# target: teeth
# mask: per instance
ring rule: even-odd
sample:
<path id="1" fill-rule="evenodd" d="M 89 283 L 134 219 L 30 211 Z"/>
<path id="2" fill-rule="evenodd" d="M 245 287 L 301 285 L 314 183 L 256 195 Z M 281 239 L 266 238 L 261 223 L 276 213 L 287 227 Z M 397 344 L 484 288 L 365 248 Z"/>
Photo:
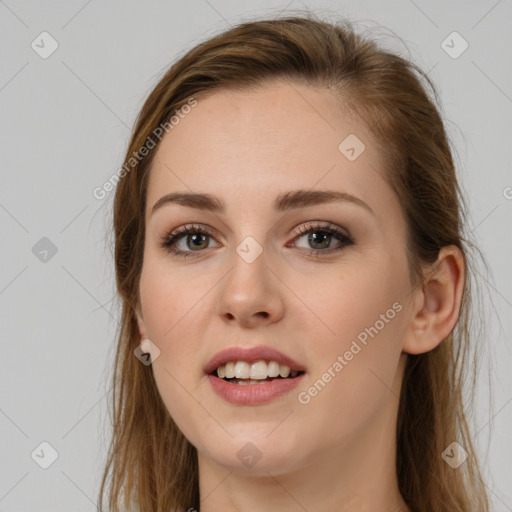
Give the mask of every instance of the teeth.
<path id="1" fill-rule="evenodd" d="M 268 365 L 267 373 L 269 377 L 277 377 L 279 374 L 280 364 L 274 361 L 270 361 Z"/>
<path id="2" fill-rule="evenodd" d="M 294 377 L 299 373 L 295 370 L 291 371 L 289 367 L 285 365 L 281 365 L 275 361 L 268 362 L 261 360 L 251 364 L 244 361 L 232 361 L 218 367 L 217 372 L 218 377 L 230 379 L 235 378 L 240 379 L 263 380 L 267 379 L 267 377 L 274 378 L 280 376 L 283 378 Z"/>
<path id="3" fill-rule="evenodd" d="M 237 361 L 235 365 L 235 377 L 237 378 L 241 378 L 245 379 L 249 378 L 250 374 L 250 368 L 249 364 L 243 361 Z"/>
<path id="4" fill-rule="evenodd" d="M 290 374 L 290 369 L 289 367 L 284 365 L 280 365 L 279 369 L 279 373 L 281 377 L 285 378 L 289 376 Z"/>
<path id="5" fill-rule="evenodd" d="M 267 377 L 267 365 L 265 361 L 259 361 L 252 364 L 250 368 L 250 373 L 249 378 L 259 380 L 268 378 Z"/>
<path id="6" fill-rule="evenodd" d="M 228 378 L 234 378 L 235 376 L 235 363 L 233 362 L 228 362 L 225 366 L 225 377 Z M 218 367 L 221 368 L 223 367 Z"/>

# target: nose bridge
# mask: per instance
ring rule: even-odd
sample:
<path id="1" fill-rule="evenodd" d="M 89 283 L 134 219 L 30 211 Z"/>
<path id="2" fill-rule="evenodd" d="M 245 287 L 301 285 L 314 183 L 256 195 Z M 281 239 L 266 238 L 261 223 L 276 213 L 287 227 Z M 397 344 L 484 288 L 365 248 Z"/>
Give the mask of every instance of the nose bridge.
<path id="1" fill-rule="evenodd" d="M 221 296 L 219 302 L 219 314 L 237 319 L 243 323 L 249 323 L 255 315 L 276 320 L 282 313 L 282 299 L 279 285 L 270 267 L 271 251 L 263 247 L 253 236 L 246 236 L 235 248 L 232 255 L 232 266 L 221 288 Z"/>
<path id="2" fill-rule="evenodd" d="M 246 236 L 235 248 L 232 260 L 232 268 L 229 279 L 231 285 L 235 287 L 239 293 L 246 293 L 254 297 L 268 287 L 269 271 L 268 267 L 270 252 L 268 248 L 264 248 L 253 236 Z"/>

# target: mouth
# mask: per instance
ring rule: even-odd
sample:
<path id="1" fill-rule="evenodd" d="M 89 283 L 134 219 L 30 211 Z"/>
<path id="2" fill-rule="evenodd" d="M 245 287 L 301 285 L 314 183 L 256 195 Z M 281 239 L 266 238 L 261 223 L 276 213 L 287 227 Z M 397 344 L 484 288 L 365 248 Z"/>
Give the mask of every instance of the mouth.
<path id="1" fill-rule="evenodd" d="M 240 385 L 248 385 L 261 384 L 277 380 L 287 380 L 294 379 L 305 373 L 303 370 L 295 370 L 286 365 L 280 364 L 276 361 L 272 360 L 269 361 L 261 360 L 250 364 L 245 361 L 231 361 L 221 365 L 209 374 L 233 384 Z"/>
<path id="2" fill-rule="evenodd" d="M 207 367 L 209 371 L 206 376 L 212 390 L 223 400 L 233 405 L 240 406 L 257 406 L 265 404 L 277 399 L 286 400 L 285 395 L 289 396 L 292 390 L 299 386 L 305 375 L 305 369 L 281 354 L 276 355 L 275 351 L 271 350 L 273 355 L 268 359 L 263 359 L 261 348 L 256 350 L 253 355 L 259 354 L 259 359 L 251 359 L 246 350 L 244 359 L 239 357 L 233 358 L 233 351 L 228 350 L 228 352 L 215 357 Z"/>
<path id="3" fill-rule="evenodd" d="M 243 385 L 263 384 L 267 382 L 281 380 L 292 380 L 298 378 L 307 371 L 305 367 L 288 356 L 270 347 L 262 346 L 247 348 L 238 346 L 226 349 L 216 354 L 204 368 L 205 374 L 221 379 L 232 384 Z"/>

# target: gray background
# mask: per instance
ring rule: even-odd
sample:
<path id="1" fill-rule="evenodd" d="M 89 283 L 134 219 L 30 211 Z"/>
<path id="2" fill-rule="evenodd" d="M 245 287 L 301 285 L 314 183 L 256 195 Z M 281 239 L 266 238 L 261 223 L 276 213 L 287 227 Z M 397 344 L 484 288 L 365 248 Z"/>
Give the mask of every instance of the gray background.
<path id="1" fill-rule="evenodd" d="M 0 1 L 0 133 L 1 155 L 0 218 L 1 239 L 0 302 L 2 349 L 0 376 L 0 511 L 94 511 L 108 436 L 109 367 L 113 355 L 115 324 L 119 314 L 115 300 L 112 255 L 104 240 L 110 220 L 111 196 L 101 201 L 92 197 L 93 188 L 101 186 L 120 166 L 135 116 L 157 79 L 176 57 L 196 43 L 238 21 L 284 9 L 328 9 L 347 17 L 391 48 L 401 52 L 405 43 L 414 61 L 430 74 L 440 91 L 447 128 L 456 150 L 457 166 L 469 200 L 473 232 L 492 270 L 485 278 L 483 311 L 490 324 L 487 336 L 480 340 L 489 355 L 483 358 L 474 430 L 495 511 L 512 511 L 512 438 L 512 389 L 510 340 L 512 311 L 511 236 L 512 186 L 510 136 L 512 132 L 512 1 L 329 1 L 289 2 L 241 0 L 145 1 Z M 446 53 L 441 43 L 455 30 L 470 44 L 467 50 L 455 59 Z M 45 59 L 30 46 L 34 40 L 40 52 L 50 49 L 50 40 L 37 37 L 45 30 L 59 43 L 56 51 Z M 52 450 L 40 443 L 48 442 L 59 456 L 47 470 L 36 464 L 48 461 Z M 488 379 L 492 384 L 494 401 L 488 401 Z M 454 51 L 460 50 L 461 40 L 453 42 Z"/>

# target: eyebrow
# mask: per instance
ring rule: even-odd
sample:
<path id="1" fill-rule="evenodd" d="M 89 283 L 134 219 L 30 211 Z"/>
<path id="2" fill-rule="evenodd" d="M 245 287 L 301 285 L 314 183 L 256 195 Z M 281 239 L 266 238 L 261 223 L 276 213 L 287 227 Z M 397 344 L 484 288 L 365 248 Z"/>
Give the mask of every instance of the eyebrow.
<path id="1" fill-rule="evenodd" d="M 373 215 L 376 215 L 369 205 L 359 198 L 345 192 L 326 190 L 322 191 L 314 190 L 297 190 L 280 194 L 274 201 L 273 206 L 276 211 L 281 212 L 337 201 L 349 202 L 360 206 L 369 212 Z M 152 215 L 166 204 L 178 204 L 196 209 L 220 213 L 224 213 L 226 209 L 225 204 L 221 199 L 214 195 L 203 193 L 189 193 L 178 192 L 167 194 L 159 199 L 152 207 L 151 214 Z"/>

